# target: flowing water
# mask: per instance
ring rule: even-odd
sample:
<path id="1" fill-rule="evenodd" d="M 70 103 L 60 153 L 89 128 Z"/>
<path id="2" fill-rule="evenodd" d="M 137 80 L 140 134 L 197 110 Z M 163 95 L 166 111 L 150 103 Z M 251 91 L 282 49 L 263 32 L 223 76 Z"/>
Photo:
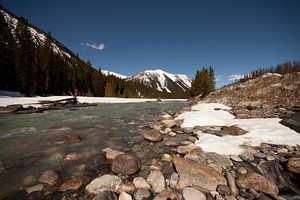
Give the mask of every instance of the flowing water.
<path id="1" fill-rule="evenodd" d="M 91 173 L 96 170 L 89 166 L 91 166 L 98 162 L 95 158 L 99 158 L 99 162 L 103 162 L 103 171 L 108 166 L 105 161 L 100 159 L 102 150 L 107 147 L 124 151 L 128 151 L 134 144 L 140 143 L 143 139 L 143 132 L 156 120 L 161 116 L 163 112 L 174 112 L 179 111 L 185 102 L 152 102 L 120 104 L 106 104 L 94 107 L 80 108 L 73 110 L 60 110 L 41 113 L 21 115 L 0 115 L 0 199 L 6 195 L 20 188 L 24 188 L 38 184 L 38 179 L 42 172 L 48 169 L 53 169 L 59 171 L 62 177 L 68 177 L 74 175 L 81 175 L 83 168 L 89 168 Z M 72 143 L 67 143 L 63 142 L 63 137 L 68 134 L 79 134 L 82 139 L 80 142 Z M 80 158 L 75 161 L 69 161 L 64 159 L 68 153 L 76 153 Z"/>

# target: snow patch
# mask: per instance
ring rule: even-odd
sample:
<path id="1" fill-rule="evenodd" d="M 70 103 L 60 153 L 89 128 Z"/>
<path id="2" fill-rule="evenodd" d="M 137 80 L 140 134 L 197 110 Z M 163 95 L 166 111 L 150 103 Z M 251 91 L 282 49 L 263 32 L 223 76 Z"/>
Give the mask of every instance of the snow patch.
<path id="1" fill-rule="evenodd" d="M 122 79 L 126 79 L 128 77 L 124 75 L 123 75 L 113 72 L 106 70 L 102 70 L 101 68 L 101 71 L 104 75 L 109 76 L 107 75 L 112 75 Z"/>

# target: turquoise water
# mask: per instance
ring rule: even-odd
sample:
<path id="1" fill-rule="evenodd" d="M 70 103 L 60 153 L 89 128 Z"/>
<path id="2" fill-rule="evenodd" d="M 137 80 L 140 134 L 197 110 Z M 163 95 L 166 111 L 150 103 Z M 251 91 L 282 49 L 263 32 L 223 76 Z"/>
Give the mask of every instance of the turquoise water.
<path id="1" fill-rule="evenodd" d="M 140 143 L 143 139 L 143 132 L 156 120 L 161 116 L 163 112 L 175 112 L 181 109 L 184 104 L 183 102 L 147 102 L 145 103 L 111 104 L 105 104 L 95 107 L 79 108 L 75 110 L 59 110 L 33 114 L 19 115 L 0 115 L 0 198 L 19 188 L 24 188 L 38 184 L 38 178 L 43 171 L 47 169 L 53 169 L 61 172 L 62 177 L 67 177 L 73 175 L 82 175 L 82 170 L 84 164 L 87 169 L 95 162 L 105 162 L 97 159 L 103 154 L 102 149 L 109 147 L 126 151 L 135 144 Z M 79 134 L 82 139 L 80 142 L 72 143 L 64 143 L 62 139 L 66 134 Z M 76 153 L 80 158 L 75 161 L 68 161 L 63 158 L 69 153 Z"/>

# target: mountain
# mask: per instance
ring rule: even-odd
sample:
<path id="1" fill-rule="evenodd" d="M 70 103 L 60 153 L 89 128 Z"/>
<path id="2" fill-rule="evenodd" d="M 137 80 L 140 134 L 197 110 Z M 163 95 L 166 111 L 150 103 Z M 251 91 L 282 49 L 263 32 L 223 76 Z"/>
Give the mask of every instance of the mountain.
<path id="1" fill-rule="evenodd" d="M 157 90 L 162 92 L 166 92 L 170 93 L 175 92 L 185 92 L 185 93 L 189 91 L 191 87 L 191 81 L 186 75 L 176 74 L 172 74 L 159 69 L 155 70 L 147 70 L 136 74 L 128 78 L 128 80 L 134 81 L 140 83 Z"/>
<path id="2" fill-rule="evenodd" d="M 103 74 L 107 76 L 112 75 L 121 79 L 126 79 L 127 77 L 127 76 L 119 74 L 120 73 L 117 73 L 106 70 L 101 69 L 102 74 Z"/>

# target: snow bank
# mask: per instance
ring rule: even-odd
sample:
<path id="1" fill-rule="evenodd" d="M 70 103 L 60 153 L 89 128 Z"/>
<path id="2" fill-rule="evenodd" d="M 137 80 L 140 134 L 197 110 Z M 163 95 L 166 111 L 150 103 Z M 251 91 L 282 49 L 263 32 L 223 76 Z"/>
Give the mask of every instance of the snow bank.
<path id="1" fill-rule="evenodd" d="M 16 97 L 0 96 L 0 106 L 4 106 L 16 104 L 21 104 L 25 107 L 33 106 L 34 107 L 41 107 L 40 101 L 54 101 L 73 97 L 71 96 L 60 96 L 40 97 L 41 96 L 33 97 Z M 152 99 L 132 98 L 125 98 L 105 97 L 92 97 L 78 96 L 77 98 L 80 103 L 135 103 L 151 101 L 156 101 L 156 99 Z M 162 101 L 186 101 L 186 99 L 162 99 Z"/>
<path id="2" fill-rule="evenodd" d="M 240 136 L 226 136 L 220 137 L 215 135 L 204 133 L 199 133 L 198 136 L 199 140 L 195 142 L 206 152 L 215 152 L 220 154 L 233 155 L 239 155 L 243 150 L 238 146 L 244 143 L 248 143 L 253 146 L 257 146 L 263 142 L 274 144 L 280 144 L 295 145 L 300 144 L 300 134 L 293 130 L 279 123 L 281 119 L 277 118 L 271 118 L 267 119 L 263 118 L 249 119 L 234 119 L 234 116 L 222 109 L 231 109 L 223 104 L 199 104 L 192 107 L 192 111 L 179 115 L 177 119 L 183 119 L 184 121 L 182 125 L 183 128 L 191 128 L 195 126 L 230 126 L 234 125 L 244 129 L 244 130 L 249 131 L 245 134 Z M 216 111 L 215 108 L 219 108 Z"/>

